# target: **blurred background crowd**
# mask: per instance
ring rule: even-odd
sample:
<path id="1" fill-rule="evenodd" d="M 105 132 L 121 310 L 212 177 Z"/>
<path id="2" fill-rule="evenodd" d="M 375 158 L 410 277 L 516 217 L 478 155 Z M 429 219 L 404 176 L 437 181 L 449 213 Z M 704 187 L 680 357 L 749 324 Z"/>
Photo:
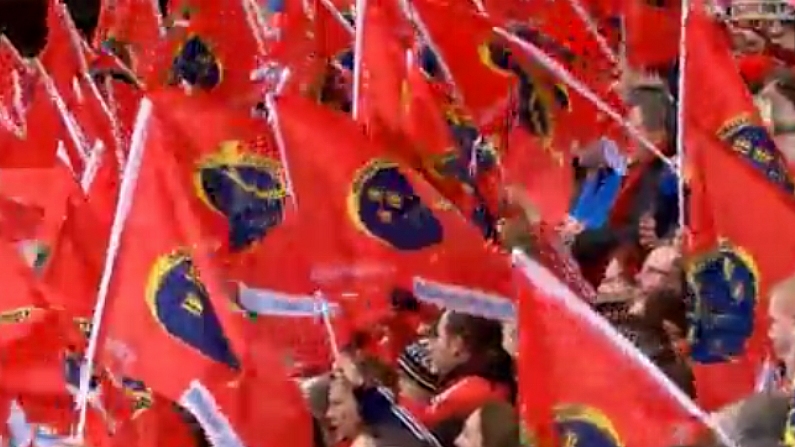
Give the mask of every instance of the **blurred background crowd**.
<path id="1" fill-rule="evenodd" d="M 725 401 L 732 377 L 725 376 L 726 386 L 713 376 L 707 387 L 699 388 L 692 357 L 714 349 L 693 344 L 695 293 L 684 253 L 688 235 L 681 229 L 685 190 L 680 173 L 671 168 L 677 149 L 677 76 L 673 66 L 665 66 L 642 72 L 625 71 L 615 86 L 626 107 L 626 118 L 660 153 L 639 150 L 625 158 L 614 142 L 601 139 L 577 152 L 571 161 L 569 217 L 559 226 L 549 227 L 533 199 L 521 188 L 502 185 L 500 195 L 505 209 L 495 241 L 505 250 L 517 248 L 560 276 L 569 288 L 584 298 L 683 393 L 713 411 L 714 422 L 734 437 L 740 447 L 773 447 L 785 444 L 790 404 L 787 361 L 794 361 L 795 286 L 783 284 L 771 306 L 779 306 L 770 335 L 774 350 L 760 375 L 759 393 L 738 402 Z M 413 294 L 397 289 L 389 298 L 391 321 L 403 326 L 358 333 L 339 351 L 332 373 L 305 374 L 302 385 L 312 417 L 314 446 L 393 447 L 517 447 L 532 442 L 524 436 L 516 406 L 518 389 L 517 370 L 518 339 L 517 324 L 454 311 L 429 310 Z M 791 167 L 795 161 L 795 21 L 787 5 L 778 2 L 744 2 L 728 5 L 726 28 L 738 71 L 779 151 Z M 47 0 L 0 0 L 0 29 L 24 56 L 35 56 L 46 43 Z M 89 43 L 100 12 L 99 0 L 65 0 L 76 25 Z M 380 330 L 390 330 L 393 365 L 374 354 Z M 713 324 L 730 335 L 719 335 L 717 343 L 736 343 L 731 327 L 745 324 L 741 317 L 727 312 L 728 321 Z M 567 447 L 607 447 L 606 440 L 595 435 L 589 438 L 565 439 Z M 698 445 L 715 445 L 719 442 L 707 435 Z M 403 412 L 408 410 L 421 425 L 408 421 Z M 432 62 L 423 60 L 430 75 Z"/>

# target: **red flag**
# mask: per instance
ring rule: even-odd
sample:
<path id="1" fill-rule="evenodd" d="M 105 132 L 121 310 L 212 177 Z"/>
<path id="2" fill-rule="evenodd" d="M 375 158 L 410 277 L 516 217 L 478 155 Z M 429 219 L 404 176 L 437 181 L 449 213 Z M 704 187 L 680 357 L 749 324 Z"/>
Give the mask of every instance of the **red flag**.
<path id="1" fill-rule="evenodd" d="M 278 121 L 285 144 L 296 201 L 303 222 L 323 222 L 323 231 L 310 231 L 304 240 L 315 268 L 363 266 L 362 271 L 352 270 L 331 289 L 342 292 L 355 291 L 363 285 L 383 284 L 388 292 L 396 283 L 413 289 L 416 296 L 462 298 L 461 294 L 437 282 L 452 284 L 469 289 L 465 293 L 476 305 L 493 303 L 489 294 L 511 297 L 510 276 L 505 258 L 486 247 L 480 234 L 457 210 L 414 171 L 389 158 L 381 147 L 366 139 L 359 127 L 346 116 L 301 98 L 284 96 L 277 101 Z"/>
<path id="2" fill-rule="evenodd" d="M 33 239 L 44 217 L 44 211 L 41 207 L 0 195 L 0 235 L 10 241 L 18 241 L 26 239 Z"/>
<path id="3" fill-rule="evenodd" d="M 29 82 L 28 101 L 19 117 L 11 122 L 5 122 L 0 125 L 0 146 L 3 150 L 0 159 L 0 167 L 15 168 L 39 168 L 52 166 L 56 160 L 56 150 L 59 138 L 65 140 L 66 135 L 61 118 L 46 90 L 43 81 L 40 76 L 32 76 Z M 33 127 L 35 122 L 35 132 Z"/>
<path id="4" fill-rule="evenodd" d="M 138 73 L 145 72 L 144 66 L 152 62 L 146 60 L 157 56 L 153 53 L 158 50 L 158 44 L 161 40 L 160 31 L 160 17 L 156 2 L 149 0 L 116 0 L 102 2 L 97 25 L 94 34 L 95 46 L 103 51 L 113 51 L 118 52 L 130 69 Z"/>
<path id="5" fill-rule="evenodd" d="M 489 127 L 496 122 L 504 121 L 505 115 L 516 80 L 511 72 L 496 67 L 491 57 L 490 46 L 495 40 L 491 24 L 486 17 L 473 14 L 469 8 L 465 8 L 460 4 L 452 4 L 437 0 L 421 0 L 412 3 L 423 25 L 429 34 L 429 38 L 452 79 L 464 105 L 478 127 Z"/>
<path id="6" fill-rule="evenodd" d="M 0 241 L 0 269 L 3 283 L 8 291 L 2 302 L 0 313 L 3 329 L 0 339 L 2 350 L 0 357 L 0 372 L 4 378 L 1 387 L 4 393 L 20 393 L 25 391 L 44 392 L 56 389 L 65 390 L 58 376 L 54 376 L 52 366 L 60 357 L 60 349 L 65 348 L 65 340 L 60 331 L 62 327 L 60 315 L 50 307 L 44 290 L 35 281 L 32 270 L 24 263 L 16 249 L 5 241 Z M 37 374 L 40 365 L 44 365 L 45 372 L 49 371 L 43 378 Z"/>
<path id="7" fill-rule="evenodd" d="M 220 279 L 218 268 L 210 253 L 213 248 L 204 241 L 202 227 L 192 207 L 184 183 L 177 174 L 181 169 L 166 143 L 166 128 L 161 120 L 154 117 L 145 118 L 148 103 L 143 103 L 139 121 L 146 121 L 140 168 L 130 210 L 125 222 L 105 312 L 102 358 L 116 376 L 136 378 L 143 381 L 154 390 L 177 402 L 188 389 L 197 393 L 234 378 L 241 365 L 238 353 L 243 345 L 235 321 L 238 317 L 231 307 L 228 291 Z"/>
<path id="8" fill-rule="evenodd" d="M 172 173 L 186 185 L 190 185 L 191 201 L 205 226 L 218 241 L 235 256 L 248 252 L 261 252 L 260 244 L 284 220 L 286 212 L 286 192 L 284 186 L 284 170 L 270 128 L 265 120 L 253 117 L 247 112 L 231 109 L 215 98 L 207 96 L 187 97 L 177 92 L 162 91 L 152 96 L 152 101 L 158 108 L 157 115 L 170 125 L 169 132 L 164 138 L 180 162 L 181 171 Z"/>
<path id="9" fill-rule="evenodd" d="M 385 130 L 391 133 L 399 130 L 402 107 L 402 95 L 403 83 L 406 76 L 406 46 L 401 43 L 396 33 L 401 24 L 386 3 L 372 1 L 367 3 L 364 13 L 364 24 L 366 36 L 362 48 L 362 70 L 357 119 L 368 127 L 368 131 L 374 136 Z"/>
<path id="10" fill-rule="evenodd" d="M 77 77 L 87 72 L 87 63 L 81 43 L 81 38 L 77 32 L 66 5 L 59 0 L 49 0 L 48 4 L 47 25 L 48 32 L 46 45 L 40 56 L 41 62 L 49 73 L 57 89 L 68 103 L 74 98 L 74 83 Z"/>
<path id="11" fill-rule="evenodd" d="M 551 411 L 563 444 L 576 440 L 585 445 L 622 445 L 630 447 L 655 446 L 661 447 L 683 443 L 693 439 L 698 425 L 694 424 L 696 417 L 701 415 L 700 410 L 633 346 L 546 269 L 523 254 L 514 256 L 521 277 L 517 282 L 519 291 L 520 357 L 519 373 L 521 406 L 528 428 L 538 427 L 548 434 Z"/>
<path id="12" fill-rule="evenodd" d="M 8 291 L 2 302 L 0 313 L 4 329 L 0 335 L 0 344 L 7 349 L 9 345 L 22 341 L 34 334 L 37 327 L 47 320 L 51 312 L 43 293 L 36 284 L 32 271 L 23 261 L 17 250 L 6 241 L 0 241 L 0 270 L 3 276 L 2 281 Z"/>
<path id="13" fill-rule="evenodd" d="M 159 73 L 160 80 L 168 83 L 188 85 L 193 89 L 213 94 L 226 101 L 246 101 L 256 87 L 251 81 L 251 72 L 258 67 L 259 58 L 264 56 L 265 49 L 257 35 L 258 31 L 254 25 L 253 16 L 246 6 L 247 1 L 240 0 L 219 2 L 215 0 L 187 0 L 174 9 L 173 20 L 187 22 L 186 29 L 179 25 L 173 28 L 169 38 L 175 45 L 171 49 L 168 67 L 165 73 Z"/>
<path id="14" fill-rule="evenodd" d="M 191 201 L 211 237 L 225 249 L 221 252 L 227 278 L 241 283 L 241 287 L 254 293 L 311 294 L 318 288 L 312 280 L 310 254 L 304 250 L 306 240 L 287 192 L 284 168 L 267 123 L 246 113 L 231 109 L 210 97 L 186 97 L 179 93 L 163 91 L 151 96 L 161 118 L 170 124 L 168 142 L 182 162 L 181 171 L 172 173 L 191 187 Z M 239 303 L 258 316 L 254 322 L 246 325 L 249 350 L 263 344 L 284 353 L 291 363 L 318 364 L 327 366 L 331 357 L 326 345 L 327 334 L 322 326 L 309 321 L 270 316 Z M 282 253 L 293 253 L 285 258 Z"/>
<path id="15" fill-rule="evenodd" d="M 22 90 L 23 80 L 30 71 L 24 60 L 13 45 L 5 35 L 0 35 L 0 106 L 2 121 L 9 120 L 10 123 L 3 122 L 3 125 L 21 126 L 23 123 L 23 118 L 24 112 L 23 108 L 25 103 Z"/>
<path id="16" fill-rule="evenodd" d="M 78 185 L 67 168 L 63 164 L 59 163 L 52 167 L 44 169 L 4 169 L 0 170 L 3 181 L 0 185 L 0 194 L 13 198 L 21 202 L 43 210 L 42 221 L 37 225 L 35 234 L 25 240 L 40 243 L 48 247 L 55 242 L 67 212 L 69 197 L 82 195 Z M 30 184 L 36 184 L 37 188 L 30 188 Z"/>
<path id="17" fill-rule="evenodd" d="M 795 186 L 787 168 L 787 164 L 763 125 L 753 101 L 738 72 L 728 43 L 720 26 L 700 8 L 694 6 L 689 16 L 687 27 L 687 40 L 686 89 L 684 110 L 687 125 L 710 136 L 715 135 L 725 142 L 725 147 L 743 155 L 745 160 L 762 174 L 789 194 L 795 193 Z M 703 94 L 718 85 L 723 94 Z"/>
<path id="18" fill-rule="evenodd" d="M 307 406 L 297 382 L 288 378 L 280 358 L 274 350 L 259 351 L 256 358 L 247 359 L 250 364 L 255 364 L 242 379 L 237 389 L 229 389 L 219 395 L 219 404 L 245 440 L 249 441 L 248 445 L 256 445 L 263 440 L 289 439 L 290 446 L 303 447 L 313 447 L 313 434 L 312 421 Z M 213 444 L 215 440 L 210 434 L 209 439 Z"/>
<path id="19" fill-rule="evenodd" d="M 121 427 L 113 436 L 110 446 L 127 447 L 155 447 L 163 445 L 191 445 L 196 442 L 194 432 L 188 424 L 183 415 L 179 414 L 173 403 L 159 396 L 153 396 L 155 401 L 151 403 L 151 408 L 140 408 L 129 421 L 124 421 Z"/>
<path id="20" fill-rule="evenodd" d="M 346 23 L 342 24 L 340 20 L 342 17 L 337 10 L 331 10 L 326 3 L 320 0 L 314 0 L 314 9 L 315 13 L 314 22 L 316 35 L 314 36 L 318 50 L 318 55 L 324 59 L 332 59 L 336 57 L 345 49 L 349 47 L 353 39 L 353 27 Z"/>
<path id="21" fill-rule="evenodd" d="M 42 274 L 42 282 L 52 288 L 54 292 L 50 298 L 52 306 L 65 310 L 69 316 L 77 321 L 87 322 L 91 321 L 102 271 L 107 243 L 108 228 L 103 226 L 83 198 L 73 195 L 68 198 L 67 212 L 64 221 L 52 250 L 52 254 Z M 90 233 L 93 237 L 87 238 Z"/>
<path id="22" fill-rule="evenodd" d="M 503 163 L 505 171 L 505 179 L 507 183 L 521 185 L 525 189 L 540 213 L 543 219 L 553 225 L 561 224 L 568 214 L 571 198 L 573 194 L 573 173 L 567 155 L 551 146 L 543 146 L 542 142 L 535 138 L 522 128 L 511 129 Z"/>
<path id="23" fill-rule="evenodd" d="M 627 54 L 629 65 L 635 69 L 654 68 L 673 63 L 678 55 L 680 28 L 680 7 L 671 5 L 665 0 L 628 0 L 623 2 L 626 36 Z M 688 41 L 697 42 L 692 36 L 688 34 Z M 669 2 L 678 5 L 680 2 Z M 691 60 L 689 52 L 687 60 Z"/>
<path id="24" fill-rule="evenodd" d="M 790 229 L 795 223 L 795 205 L 789 195 L 784 194 L 747 164 L 741 155 L 727 151 L 715 137 L 691 133 L 689 139 L 691 150 L 691 243 L 688 249 L 688 281 L 694 301 L 691 349 L 697 381 L 698 400 L 705 409 L 715 409 L 752 392 L 756 375 L 760 370 L 769 349 L 767 306 L 768 291 L 778 282 L 792 274 L 795 263 L 795 240 Z"/>

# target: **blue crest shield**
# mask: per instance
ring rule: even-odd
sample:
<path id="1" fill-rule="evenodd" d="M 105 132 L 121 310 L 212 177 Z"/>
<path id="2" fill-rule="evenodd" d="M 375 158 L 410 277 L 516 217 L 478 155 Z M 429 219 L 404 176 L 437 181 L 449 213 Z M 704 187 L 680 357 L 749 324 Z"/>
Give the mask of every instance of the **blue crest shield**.
<path id="1" fill-rule="evenodd" d="M 443 226 L 430 208 L 424 204 L 405 175 L 400 172 L 397 164 L 381 160 L 374 160 L 358 172 L 348 202 L 351 216 L 361 229 L 369 235 L 382 241 L 399 250 L 420 250 L 440 243 L 443 239 Z"/>
<path id="2" fill-rule="evenodd" d="M 210 90 L 216 87 L 222 82 L 223 70 L 220 60 L 213 52 L 210 45 L 197 35 L 190 35 L 183 43 L 172 61 L 171 68 L 172 81 L 178 82 L 183 81 L 193 86 L 206 90 Z"/>
<path id="3" fill-rule="evenodd" d="M 761 172 L 775 184 L 789 194 L 795 193 L 795 186 L 789 173 L 786 162 L 765 129 L 742 119 L 723 127 L 719 133 L 720 137 L 725 141 L 731 144 L 732 148 L 750 162 L 753 167 Z"/>
<path id="4" fill-rule="evenodd" d="M 235 369 L 239 369 L 240 361 L 232 350 L 229 342 L 224 332 L 205 286 L 201 281 L 190 257 L 186 252 L 178 250 L 170 254 L 159 257 L 151 270 L 146 292 L 146 298 L 153 316 L 163 329 L 173 338 L 199 352 L 206 357 Z"/>
<path id="5" fill-rule="evenodd" d="M 755 308 L 759 291 L 759 277 L 752 259 L 744 253 L 724 242 L 718 249 L 696 260 L 688 268 L 688 285 L 691 296 L 689 317 L 691 324 L 691 357 L 699 363 L 712 363 L 723 362 L 743 354 L 746 343 L 753 333 Z"/>
<path id="6" fill-rule="evenodd" d="M 219 152 L 200 163 L 194 178 L 197 191 L 204 204 L 217 213 L 223 216 L 229 227 L 228 243 L 232 251 L 240 251 L 248 248 L 265 237 L 269 232 L 283 221 L 286 192 L 279 165 L 275 160 L 256 154 L 245 153 L 239 149 L 240 144 L 236 142 L 225 142 Z"/>

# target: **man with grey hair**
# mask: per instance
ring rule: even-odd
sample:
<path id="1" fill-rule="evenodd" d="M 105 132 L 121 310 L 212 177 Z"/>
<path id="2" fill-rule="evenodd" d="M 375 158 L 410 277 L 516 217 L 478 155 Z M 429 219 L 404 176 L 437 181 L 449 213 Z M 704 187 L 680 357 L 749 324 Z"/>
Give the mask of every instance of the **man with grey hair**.
<path id="1" fill-rule="evenodd" d="M 783 392 L 773 391 L 756 394 L 728 406 L 713 415 L 714 421 L 739 447 L 781 447 L 786 424 L 790 403 L 790 397 Z M 714 441 L 708 445 L 712 447 L 723 447 L 720 443 Z"/>
<path id="2" fill-rule="evenodd" d="M 678 221 L 677 194 L 675 176 L 656 155 L 646 150 L 637 151 L 638 160 L 631 165 L 618 194 L 621 204 L 610 201 L 606 209 L 593 211 L 606 212 L 608 216 L 599 227 L 584 228 L 573 237 L 572 254 L 582 267 L 584 276 L 595 286 L 601 281 L 606 267 L 618 249 L 642 245 L 645 251 L 653 247 L 654 241 L 672 234 Z M 628 121 L 637 128 L 645 139 L 656 145 L 661 152 L 670 155 L 673 151 L 675 120 L 675 107 L 668 91 L 663 85 L 641 85 L 631 87 L 626 96 L 629 109 Z M 589 178 L 582 171 L 582 179 Z"/>

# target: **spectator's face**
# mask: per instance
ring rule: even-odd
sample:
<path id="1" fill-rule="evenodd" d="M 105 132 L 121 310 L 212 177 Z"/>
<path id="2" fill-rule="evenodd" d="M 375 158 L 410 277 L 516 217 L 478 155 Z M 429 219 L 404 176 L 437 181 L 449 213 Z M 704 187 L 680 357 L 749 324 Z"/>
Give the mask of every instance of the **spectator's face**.
<path id="1" fill-rule="evenodd" d="M 784 48 L 791 50 L 795 50 L 795 29 L 791 22 L 787 23 L 780 20 L 771 20 L 767 22 L 764 30 L 770 41 Z"/>
<path id="2" fill-rule="evenodd" d="M 353 439 L 358 434 L 361 421 L 358 412 L 357 405 L 349 385 L 344 379 L 339 378 L 335 378 L 330 385 L 329 394 L 329 404 L 326 416 L 333 437 L 336 441 Z"/>
<path id="3" fill-rule="evenodd" d="M 516 323 L 512 321 L 510 322 L 503 322 L 503 343 L 502 343 L 504 350 L 516 359 L 518 352 L 518 327 Z"/>
<path id="4" fill-rule="evenodd" d="M 765 43 L 764 39 L 759 32 L 749 29 L 749 25 L 742 23 L 738 23 L 736 27 L 732 29 L 731 33 L 733 50 L 739 53 L 746 54 L 752 54 L 761 53 L 765 48 Z"/>
<path id="5" fill-rule="evenodd" d="M 600 296 L 605 297 L 627 299 L 631 298 L 632 285 L 625 276 L 621 264 L 617 259 L 613 259 L 608 265 L 603 279 L 597 288 L 597 292 Z"/>
<path id="6" fill-rule="evenodd" d="M 430 339 L 429 348 L 430 358 L 434 373 L 442 376 L 448 373 L 461 363 L 462 351 L 462 342 L 461 338 L 450 334 L 447 325 L 448 314 L 444 313 L 437 324 L 436 335 Z"/>
<path id="7" fill-rule="evenodd" d="M 483 447 L 483 437 L 481 429 L 481 411 L 476 409 L 466 420 L 461 432 L 455 441 L 455 447 Z"/>
<path id="8" fill-rule="evenodd" d="M 756 96 L 755 101 L 758 107 L 762 106 L 760 113 L 764 120 L 767 111 L 767 120 L 774 129 L 778 128 L 773 134 L 773 139 L 778 149 L 783 153 L 787 160 L 791 163 L 795 162 L 795 106 L 786 96 L 782 94 L 775 82 L 771 82 Z"/>
<path id="9" fill-rule="evenodd" d="M 788 363 L 792 362 L 792 352 L 795 345 L 795 304 L 792 297 L 785 296 L 784 292 L 772 295 L 769 306 L 769 313 L 771 321 L 768 334 L 772 344 L 774 352 L 779 359 Z M 792 366 L 788 364 L 788 369 Z"/>
<path id="10" fill-rule="evenodd" d="M 650 252 L 641 269 L 636 276 L 637 283 L 640 291 L 647 295 L 656 290 L 668 286 L 671 280 L 673 265 L 679 254 L 677 248 L 670 246 L 665 246 L 657 248 Z"/>
<path id="11" fill-rule="evenodd" d="M 644 117 L 641 108 L 637 106 L 633 106 L 629 111 L 627 118 L 629 123 L 635 128 L 644 139 L 654 144 L 658 143 L 661 137 L 660 137 L 659 132 L 652 132 L 644 125 Z M 646 150 L 640 141 L 635 141 L 635 146 L 640 149 L 636 152 L 637 157 L 645 159 L 653 155 L 650 151 Z"/>

